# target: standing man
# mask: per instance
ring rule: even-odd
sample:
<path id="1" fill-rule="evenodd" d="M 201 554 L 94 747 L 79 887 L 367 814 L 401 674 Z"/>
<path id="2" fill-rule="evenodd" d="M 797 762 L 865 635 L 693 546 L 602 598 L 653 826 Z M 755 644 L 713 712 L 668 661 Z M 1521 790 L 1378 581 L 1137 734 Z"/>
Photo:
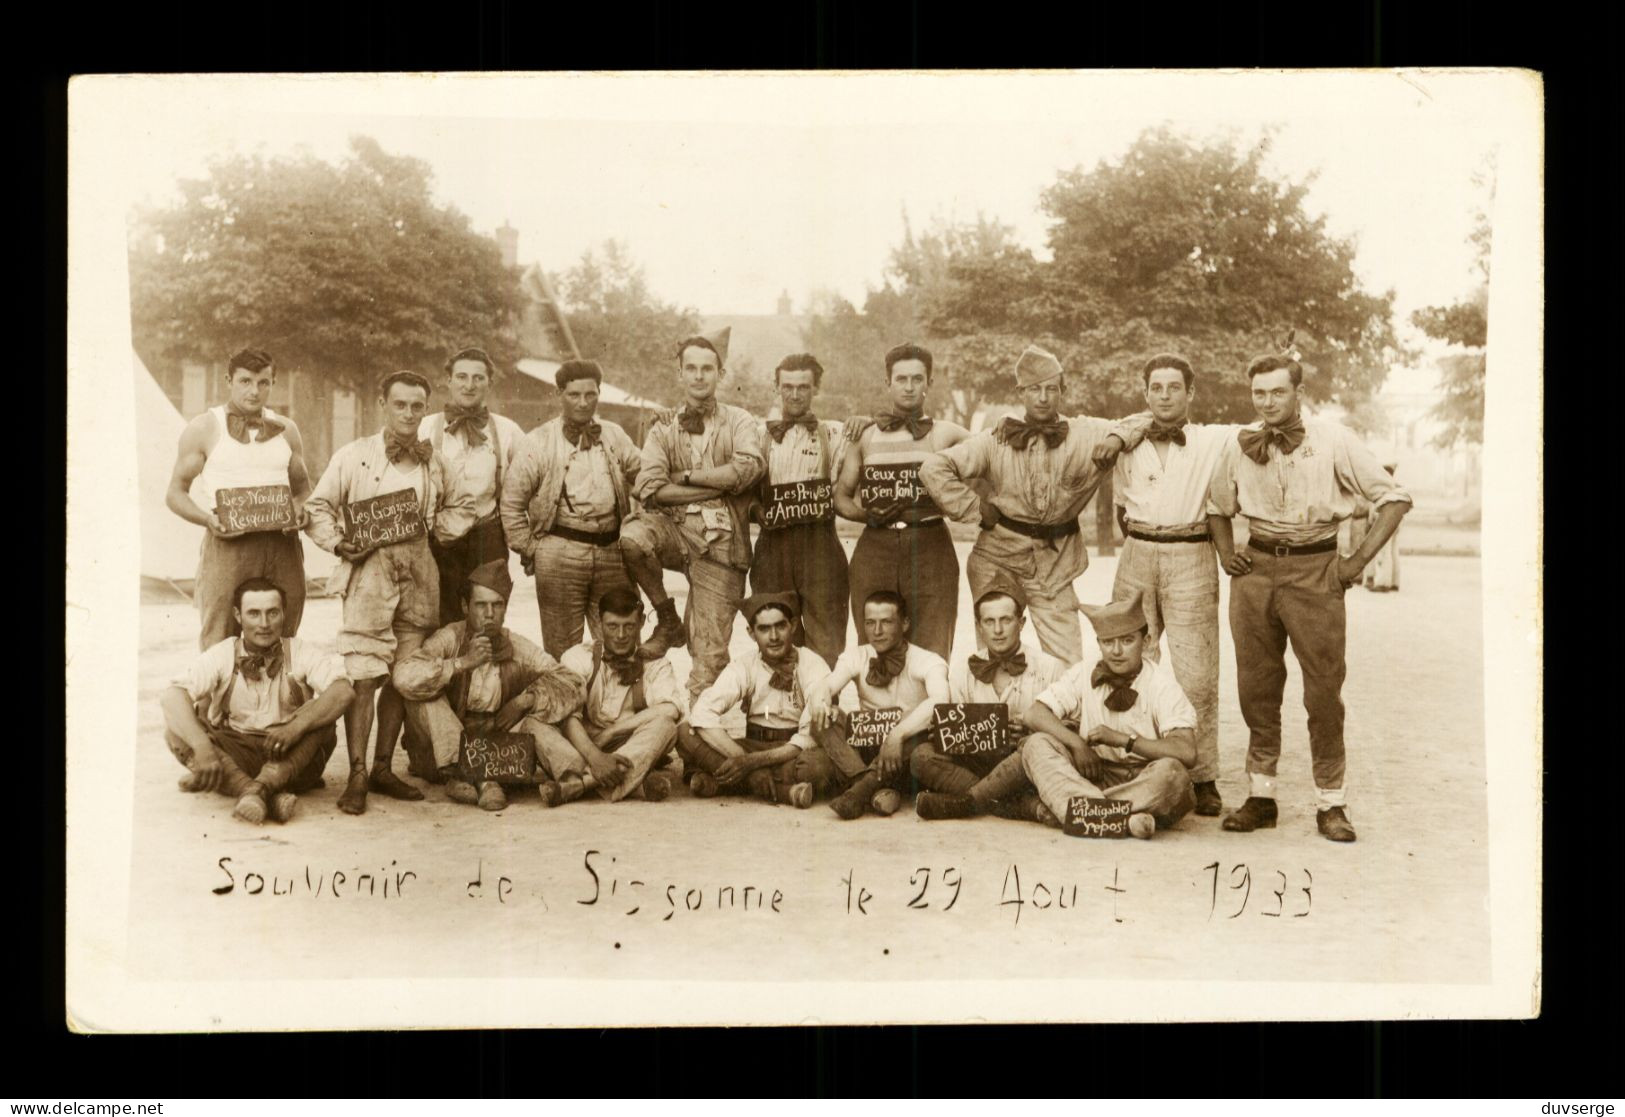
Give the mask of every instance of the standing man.
<path id="1" fill-rule="evenodd" d="M 846 645 L 849 605 L 847 555 L 836 534 L 832 490 L 846 446 L 841 423 L 819 420 L 810 410 L 824 371 L 810 353 L 786 356 L 774 371 L 782 417 L 766 422 L 767 469 L 761 487 L 761 524 L 750 574 L 752 594 L 793 592 L 800 601 L 800 621 L 806 644 L 832 667 Z M 824 487 L 832 491 L 828 497 L 818 495 Z"/>
<path id="2" fill-rule="evenodd" d="M 1091 417 L 1065 418 L 1059 410 L 1066 388 L 1059 359 L 1037 346 L 1027 346 L 1016 363 L 1015 374 L 1025 408 L 1023 418 L 1006 417 L 995 430 L 981 432 L 924 459 L 919 478 L 939 508 L 961 522 L 981 521 L 983 528 L 965 565 L 973 598 L 979 598 L 998 573 L 1010 576 L 1022 587 L 1041 647 L 1052 655 L 1072 664 L 1082 656 L 1081 631 L 1073 582 L 1089 565 L 1078 519 L 1117 454 L 1149 420 L 1137 417 L 1119 425 Z M 992 491 L 981 500 L 967 482 L 983 477 Z"/>
<path id="3" fill-rule="evenodd" d="M 807 697 L 829 673 L 825 662 L 809 648 L 794 645 L 798 605 L 795 593 L 755 593 L 740 606 L 756 646 L 753 651 L 731 661 L 716 681 L 695 700 L 687 724 L 679 727 L 678 748 L 691 775 L 688 786 L 696 797 L 706 798 L 722 792 L 747 793 L 772 803 L 788 803 L 805 810 L 830 784 L 833 771 L 827 755 L 801 725 Z M 746 720 L 744 738 L 733 738 L 723 727 L 723 719 L 736 707 L 743 710 Z"/>
<path id="4" fill-rule="evenodd" d="M 449 401 L 444 411 L 424 416 L 417 436 L 430 442 L 444 464 L 446 479 L 446 509 L 430 545 L 439 571 L 439 626 L 458 621 L 464 583 L 470 571 L 492 560 L 507 561 L 507 551 L 498 507 L 504 477 L 524 435 L 516 422 L 488 410 L 486 401 L 496 366 L 483 349 L 469 346 L 451 355 L 445 363 Z"/>
<path id="5" fill-rule="evenodd" d="M 1140 591 L 1148 627 L 1145 655 L 1158 659 L 1161 635 L 1166 632 L 1172 669 L 1180 686 L 1197 711 L 1196 762 L 1192 772 L 1197 816 L 1218 816 L 1223 808 L 1218 786 L 1219 591 L 1218 564 L 1206 518 L 1207 492 L 1225 445 L 1235 442 L 1235 426 L 1187 423 L 1195 375 L 1189 362 L 1176 354 L 1159 354 L 1148 359 L 1142 369 L 1145 399 L 1153 420 L 1142 442 L 1117 460 L 1113 494 L 1125 539 L 1116 572 L 1112 596 L 1120 601 Z"/>
<path id="6" fill-rule="evenodd" d="M 911 754 L 929 738 L 935 705 L 949 701 L 947 666 L 941 657 L 908 641 L 911 623 L 905 600 L 893 590 L 876 590 L 862 606 L 866 641 L 844 652 L 833 670 L 808 694 L 802 724 L 824 750 L 847 788 L 829 804 L 844 821 L 858 818 L 869 809 L 884 816 L 893 814 L 901 804 L 901 792 L 909 786 Z M 851 745 L 837 702 L 846 684 L 855 682 L 861 711 L 896 709 L 900 716 L 870 762 Z"/>
<path id="7" fill-rule="evenodd" d="M 240 633 L 233 606 L 234 589 L 249 578 L 268 578 L 285 591 L 283 630 L 290 636 L 297 634 L 306 596 L 303 554 L 298 534 L 306 522 L 304 507 L 310 488 L 299 429 L 292 420 L 265 407 L 276 380 L 272 356 L 260 349 L 245 349 L 229 357 L 226 374 L 227 402 L 189 421 L 179 440 L 176 462 L 166 495 L 166 506 L 182 519 L 205 528 L 193 594 L 201 615 L 200 651 Z M 270 486 L 289 489 L 293 515 L 292 525 L 280 530 L 228 532 L 215 513 L 217 490 Z M 201 476 L 207 509 L 199 506 L 188 493 L 193 482 Z"/>
<path id="8" fill-rule="evenodd" d="M 509 548 L 520 555 L 525 571 L 535 576 L 541 631 L 548 654 L 558 658 L 581 642 L 584 625 L 590 628 L 593 641 L 602 641 L 596 602 L 609 590 L 631 588 L 620 545 L 620 529 L 631 510 L 630 495 L 641 464 L 641 453 L 618 424 L 594 418 L 603 376 L 596 361 L 564 361 L 554 376 L 560 399 L 560 415 L 526 434 L 504 480 L 500 513 Z"/>
<path id="9" fill-rule="evenodd" d="M 160 697 L 167 745 L 190 773 L 179 783 L 184 792 L 215 791 L 237 800 L 233 815 L 256 825 L 269 815 L 280 823 L 290 820 L 297 806 L 297 794 L 321 786 L 323 770 L 336 745 L 335 723 L 347 708 L 353 692 L 341 659 L 284 634 L 283 590 L 268 579 L 257 577 L 242 582 L 234 591 L 234 611 L 242 635 L 214 644 L 167 688 Z"/>
<path id="10" fill-rule="evenodd" d="M 949 701 L 956 703 L 1001 704 L 1007 708 L 1011 743 L 1018 744 L 1027 734 L 1026 713 L 1036 698 L 1067 670 L 1066 664 L 1021 638 L 1027 608 L 1022 588 L 1001 572 L 974 602 L 976 620 L 984 651 L 957 661 L 949 670 Z M 922 819 L 967 817 L 989 811 L 1034 820 L 1037 804 L 1020 759 L 1019 748 L 1002 757 L 950 757 L 929 740 L 914 751 L 910 767 L 921 790 L 916 801 L 916 811 Z"/>
<path id="11" fill-rule="evenodd" d="M 655 607 L 659 623 L 644 650 L 653 657 L 689 642 L 692 660 L 687 689 L 691 699 L 711 685 L 726 664 L 734 614 L 742 600 L 751 559 L 749 510 L 766 467 L 760 424 L 747 410 L 716 402 L 715 393 L 725 367 L 727 330 L 715 338 L 694 336 L 679 342 L 677 353 L 685 403 L 678 413 L 650 428 L 643 448 L 635 492 L 644 507 L 623 526 L 620 544 L 628 571 Z M 685 619 L 680 617 L 664 586 L 664 569 L 684 570 L 689 586 Z"/>
<path id="12" fill-rule="evenodd" d="M 957 446 L 969 433 L 954 423 L 936 421 L 924 412 L 934 364 L 931 352 L 920 346 L 906 343 L 888 351 L 885 360 L 890 405 L 858 439 L 855 453 L 846 453 L 834 494 L 835 510 L 844 518 L 867 524 L 854 548 L 848 575 L 852 613 L 861 642 L 867 638 L 866 603 L 876 592 L 887 591 L 899 596 L 914 627 L 911 633 L 918 646 L 945 660 L 950 653 L 958 608 L 959 562 L 941 510 L 921 484 L 920 467 L 928 455 Z"/>
<path id="13" fill-rule="evenodd" d="M 1339 423 L 1301 417 L 1299 394 L 1303 368 L 1292 353 L 1256 357 L 1247 369 L 1258 422 L 1241 429 L 1223 448 L 1210 488 L 1207 517 L 1221 565 L 1231 575 L 1230 622 L 1236 651 L 1239 700 L 1250 733 L 1247 763 L 1249 798 L 1223 821 L 1224 830 L 1247 832 L 1277 824 L 1276 777 L 1281 744 L 1281 705 L 1286 677 L 1285 654 L 1289 638 L 1302 670 L 1320 833 L 1331 841 L 1353 842 L 1357 835 L 1346 814 L 1344 712 L 1340 691 L 1346 673 L 1344 593 L 1393 534 L 1413 503 L 1364 444 Z M 1373 505 L 1372 527 L 1351 556 L 1338 555 L 1338 523 L 1352 515 L 1361 496 Z M 1250 536 L 1245 550 L 1235 549 L 1231 518 L 1246 517 Z"/>
<path id="14" fill-rule="evenodd" d="M 308 504 L 312 540 L 342 559 L 329 581 L 329 590 L 343 596 L 343 616 L 338 645 L 357 695 L 344 719 L 351 777 L 338 805 L 345 813 L 363 814 L 369 788 L 397 799 L 420 800 L 423 793 L 391 772 L 391 762 L 404 715 L 403 700 L 388 679 L 392 664 L 416 650 L 436 627 L 439 616 L 439 573 L 427 537 L 435 527 L 445 491 L 444 468 L 431 443 L 418 437 L 430 389 L 428 380 L 414 371 L 400 371 L 385 377 L 381 384 L 382 432 L 347 444 L 335 453 Z M 358 540 L 352 506 L 376 497 L 409 490 L 414 494 L 419 533 L 410 538 L 376 547 Z M 378 734 L 370 780 L 366 765 L 367 746 L 373 724 L 376 695 Z M 460 495 L 457 520 L 469 513 L 467 493 Z"/>
<path id="15" fill-rule="evenodd" d="M 1195 805 L 1188 768 L 1194 761 L 1195 712 L 1168 668 L 1143 657 L 1148 626 L 1137 594 L 1101 607 L 1081 606 L 1091 623 L 1099 646 L 1100 659 L 1075 665 L 1035 701 L 1026 718 L 1033 733 L 1021 745 L 1022 762 L 1049 815 L 1041 820 L 1057 826 L 1065 819 L 1069 800 L 1077 796 L 1129 801 L 1133 813 L 1127 823 L 1132 836 L 1147 840 L 1160 828 L 1172 826 Z"/>

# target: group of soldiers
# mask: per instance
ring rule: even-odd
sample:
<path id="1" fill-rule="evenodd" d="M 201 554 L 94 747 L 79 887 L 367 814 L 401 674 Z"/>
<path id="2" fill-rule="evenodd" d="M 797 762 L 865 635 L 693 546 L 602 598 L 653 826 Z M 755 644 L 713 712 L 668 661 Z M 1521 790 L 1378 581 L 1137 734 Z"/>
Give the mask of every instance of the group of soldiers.
<path id="1" fill-rule="evenodd" d="M 1129 833 L 1146 838 L 1190 812 L 1218 817 L 1219 570 L 1228 574 L 1239 700 L 1248 729 L 1248 798 L 1221 823 L 1230 832 L 1274 826 L 1287 641 L 1302 667 L 1320 834 L 1352 842 L 1343 781 L 1344 592 L 1394 532 L 1411 499 L 1346 428 L 1300 414 L 1301 363 L 1291 351 L 1255 358 L 1246 370 L 1259 420 L 1243 427 L 1189 423 L 1196 374 L 1181 356 L 1154 355 L 1142 367 L 1147 410 L 1118 421 L 1063 415 L 1065 372 L 1054 355 L 1030 345 L 1014 366 L 1024 411 L 976 434 L 928 414 L 934 357 L 921 345 L 897 345 L 884 359 L 885 410 L 839 424 L 812 412 L 824 371 L 813 355 L 791 354 L 774 371 L 779 416 L 767 421 L 716 399 L 727 357 L 727 333 L 685 338 L 674 347 L 682 406 L 654 421 L 640 450 L 618 424 L 596 417 L 603 372 L 592 360 L 564 361 L 555 376 L 561 414 L 528 432 L 486 407 L 495 365 L 481 348 L 463 348 L 445 360 L 447 406 L 429 415 L 430 380 L 407 370 L 381 381 L 382 430 L 340 448 L 312 488 L 296 423 L 265 407 L 276 378 L 271 356 L 250 348 L 228 360 L 226 402 L 191 421 L 182 436 L 167 505 L 206 530 L 196 584 L 202 654 L 162 695 L 168 746 L 188 770 L 182 789 L 231 796 L 238 819 L 287 821 L 303 792 L 320 786 L 343 719 L 349 766 L 339 808 L 360 815 L 370 793 L 419 801 L 424 791 L 393 771 L 397 740 L 408 754 L 408 773 L 458 801 L 498 811 L 521 785 L 552 807 L 584 797 L 665 799 L 678 764 L 692 796 L 745 795 L 806 809 L 823 796 L 840 819 L 896 812 L 912 792 L 922 819 L 995 815 L 1061 826 L 1078 799 L 1127 801 Z M 1072 586 L 1089 562 L 1078 517 L 1110 469 L 1124 544 L 1110 604 L 1081 605 Z M 343 601 L 336 655 L 297 637 L 306 592 L 300 532 L 341 559 L 328 585 Z M 933 712 L 951 703 L 1005 706 L 1010 748 L 968 752 L 943 747 Z M 286 488 L 288 517 L 268 530 L 235 530 L 220 514 L 221 491 Z M 978 648 L 953 655 L 961 570 L 946 519 L 981 523 L 966 563 Z M 506 628 L 511 552 L 535 582 L 543 647 Z M 522 743 L 521 775 L 471 762 L 473 738 Z M 1370 525 L 1353 554 L 1338 554 L 1338 526 L 1358 509 L 1369 509 Z M 405 527 L 392 536 L 358 530 L 382 497 Z M 849 685 L 882 731 L 859 735 L 841 700 Z M 742 615 L 754 648 L 730 656 L 735 614 Z M 864 524 L 848 561 L 835 518 Z M 667 653 L 686 645 L 693 665 L 681 684 Z M 687 579 L 686 609 L 679 615 L 665 572 Z M 1086 658 L 1079 612 L 1090 619 L 1095 645 Z"/>

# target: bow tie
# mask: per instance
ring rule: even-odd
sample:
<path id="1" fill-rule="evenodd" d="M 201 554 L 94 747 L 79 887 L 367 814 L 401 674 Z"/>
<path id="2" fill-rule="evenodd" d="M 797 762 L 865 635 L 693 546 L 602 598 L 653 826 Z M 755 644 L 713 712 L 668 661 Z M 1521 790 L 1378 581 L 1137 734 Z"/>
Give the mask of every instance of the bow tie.
<path id="1" fill-rule="evenodd" d="M 575 423 L 564 419 L 562 429 L 563 437 L 573 446 L 589 449 L 599 444 L 602 430 L 600 423 L 590 420 L 583 423 Z M 583 446 L 583 436 L 587 440 Z"/>
<path id="2" fill-rule="evenodd" d="M 483 427 L 487 425 L 489 414 L 488 408 L 483 405 L 469 408 L 465 408 L 449 403 L 445 410 L 445 429 L 447 433 L 461 433 L 466 443 L 471 446 L 483 445 L 486 441 Z"/>
<path id="3" fill-rule="evenodd" d="M 1187 438 L 1183 423 L 1165 426 L 1159 423 L 1155 423 L 1146 431 L 1144 437 L 1147 441 L 1156 442 L 1170 442 L 1182 446 L 1187 445 Z"/>
<path id="4" fill-rule="evenodd" d="M 999 439 L 1017 451 L 1026 450 L 1036 438 L 1041 437 L 1049 449 L 1057 448 L 1066 438 L 1069 428 L 1064 420 L 1058 419 L 1046 423 L 1006 416 L 999 429 Z"/>
<path id="5" fill-rule="evenodd" d="M 403 464 L 409 459 L 421 463 L 428 463 L 433 453 L 432 445 L 426 440 L 418 440 L 415 435 L 398 436 L 393 431 L 385 433 L 385 444 L 386 456 L 391 463 Z"/>
<path id="6" fill-rule="evenodd" d="M 770 420 L 767 424 L 768 431 L 775 442 L 782 442 L 784 436 L 789 429 L 798 426 L 804 427 L 810 433 L 816 433 L 818 422 L 815 416 L 810 414 L 794 420 Z"/>
<path id="7" fill-rule="evenodd" d="M 262 411 L 250 413 L 238 411 L 228 406 L 225 413 L 227 432 L 236 441 L 246 444 L 251 442 L 250 432 L 259 431 L 258 441 L 264 442 L 276 437 L 285 429 L 285 425 L 264 415 Z"/>
<path id="8" fill-rule="evenodd" d="M 1091 674 L 1091 687 L 1097 687 L 1103 685 L 1109 686 L 1111 691 L 1104 703 L 1106 708 L 1114 712 L 1125 712 L 1131 709 L 1139 698 L 1138 694 L 1131 686 L 1139 672 L 1125 675 L 1120 675 L 1110 671 L 1102 661 L 1096 664 Z"/>
<path id="9" fill-rule="evenodd" d="M 248 681 L 259 682 L 264 677 L 275 678 L 283 666 L 283 655 L 280 643 L 274 650 L 263 652 L 245 652 L 239 655 L 236 662 L 236 669 Z"/>
<path id="10" fill-rule="evenodd" d="M 1027 670 L 1027 661 L 1023 650 L 1019 646 L 1001 658 L 988 655 L 971 655 L 968 660 L 969 669 L 975 678 L 985 684 L 992 685 L 998 671 L 1002 669 L 1009 676 L 1020 676 Z"/>
<path id="11" fill-rule="evenodd" d="M 799 663 L 799 656 L 793 647 L 789 654 L 779 661 L 770 660 L 764 656 L 761 662 L 771 671 L 770 688 L 788 693 L 793 691 L 796 681 L 796 669 Z"/>
<path id="12" fill-rule="evenodd" d="M 908 646 L 906 642 L 901 642 L 885 653 L 877 653 L 870 662 L 866 676 L 867 684 L 876 687 L 886 687 L 902 670 L 905 663 Z"/>
<path id="13" fill-rule="evenodd" d="M 702 434 L 705 420 L 716 414 L 716 405 L 714 399 L 696 410 L 692 405 L 685 405 L 677 415 L 677 424 L 682 431 L 689 434 Z"/>
<path id="14" fill-rule="evenodd" d="M 1243 428 L 1238 433 L 1238 441 L 1243 453 L 1260 465 L 1267 465 L 1269 458 L 1269 446 L 1273 443 L 1279 446 L 1283 455 L 1293 453 L 1304 440 L 1306 432 L 1301 416 L 1295 416 L 1290 421 L 1279 426 L 1265 426 L 1257 430 Z"/>
<path id="15" fill-rule="evenodd" d="M 642 677 L 643 663 L 635 649 L 623 656 L 615 656 L 605 652 L 602 663 L 614 672 L 619 683 L 624 686 L 634 686 Z"/>
<path id="16" fill-rule="evenodd" d="M 875 422 L 881 431 L 889 433 L 906 426 L 915 441 L 923 440 L 929 433 L 934 423 L 934 419 L 922 413 L 912 414 L 902 414 L 891 410 L 876 417 Z"/>

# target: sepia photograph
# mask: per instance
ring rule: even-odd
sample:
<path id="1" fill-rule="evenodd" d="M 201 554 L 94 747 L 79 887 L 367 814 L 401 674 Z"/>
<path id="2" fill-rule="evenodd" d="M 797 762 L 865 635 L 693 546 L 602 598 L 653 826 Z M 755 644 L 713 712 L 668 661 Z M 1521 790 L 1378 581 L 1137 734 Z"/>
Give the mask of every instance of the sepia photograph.
<path id="1" fill-rule="evenodd" d="M 1541 83 L 1524 70 L 81 76 L 70 85 L 67 994 L 70 1027 L 89 1032 L 706 1024 L 1061 1022 L 1533 1017 L 1540 1013 Z"/>

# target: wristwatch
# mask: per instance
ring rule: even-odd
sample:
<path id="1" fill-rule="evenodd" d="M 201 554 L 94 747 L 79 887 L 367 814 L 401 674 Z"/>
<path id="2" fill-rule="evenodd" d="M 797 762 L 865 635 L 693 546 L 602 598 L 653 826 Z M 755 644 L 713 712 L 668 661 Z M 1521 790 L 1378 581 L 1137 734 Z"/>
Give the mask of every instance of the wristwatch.
<path id="1" fill-rule="evenodd" d="M 1125 753 L 1132 753 L 1139 739 L 1136 734 L 1130 734 L 1127 741 L 1123 747 Z"/>

